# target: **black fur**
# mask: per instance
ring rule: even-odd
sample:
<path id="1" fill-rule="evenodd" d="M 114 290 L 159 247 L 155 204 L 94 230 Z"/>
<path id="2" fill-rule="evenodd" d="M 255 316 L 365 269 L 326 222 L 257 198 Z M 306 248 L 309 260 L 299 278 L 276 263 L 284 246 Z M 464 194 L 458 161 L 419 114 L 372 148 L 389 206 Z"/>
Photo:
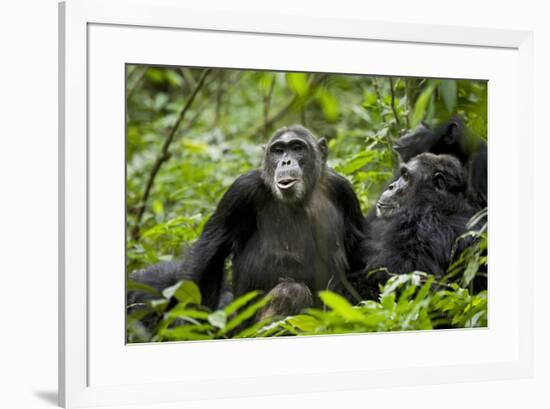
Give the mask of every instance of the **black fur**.
<path id="1" fill-rule="evenodd" d="M 368 214 L 368 231 L 364 249 L 366 268 L 363 272 L 353 274 L 350 280 L 363 298 L 377 299 L 379 284 L 387 280 L 388 276 L 383 270 L 369 275 L 367 273 L 381 269 L 386 269 L 391 273 L 400 274 L 421 271 L 432 274 L 440 278 L 445 274 L 449 265 L 452 250 L 457 237 L 465 232 L 466 224 L 474 212 L 464 196 L 465 186 L 465 175 L 458 160 L 448 155 L 436 155 L 425 153 L 415 157 L 406 165 L 401 177 L 392 183 L 381 196 L 377 204 L 377 209 Z M 386 206 L 379 206 L 380 202 Z"/>
<path id="2" fill-rule="evenodd" d="M 281 278 L 288 278 L 298 283 L 303 283 L 313 293 L 344 281 L 348 272 L 362 267 L 360 246 L 363 240 L 364 221 L 357 198 L 349 182 L 326 166 L 327 149 L 324 140 L 317 141 L 310 131 L 300 126 L 294 126 L 276 131 L 267 145 L 262 169 L 253 170 L 239 177 L 223 196 L 199 238 L 186 253 L 182 262 L 162 265 L 131 275 L 132 279 L 161 287 L 183 278 L 194 280 L 200 286 L 204 304 L 215 309 L 223 297 L 224 265 L 227 258 L 232 256 L 233 268 L 232 282 L 235 297 L 256 289 L 268 292 L 278 284 Z M 157 273 L 162 269 L 165 275 Z M 285 311 L 277 311 L 284 315 Z"/>
<path id="3" fill-rule="evenodd" d="M 430 152 L 436 154 L 448 154 L 457 157 L 467 171 L 467 196 L 471 204 L 480 209 L 487 206 L 487 146 L 485 141 L 469 132 L 465 127 L 463 121 L 456 116 L 432 130 L 426 124 L 422 123 L 413 131 L 403 136 L 396 141 L 395 147 L 404 162 L 407 162 L 415 156 L 425 152 Z"/>

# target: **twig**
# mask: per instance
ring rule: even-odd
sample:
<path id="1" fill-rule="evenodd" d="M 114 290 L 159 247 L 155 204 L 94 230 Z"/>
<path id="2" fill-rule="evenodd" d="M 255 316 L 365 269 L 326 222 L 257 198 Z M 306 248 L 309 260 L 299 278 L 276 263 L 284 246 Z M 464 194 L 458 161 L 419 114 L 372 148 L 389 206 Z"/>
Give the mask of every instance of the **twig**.
<path id="1" fill-rule="evenodd" d="M 417 79 L 413 78 L 407 78 L 406 81 L 406 94 L 408 109 L 408 114 L 406 117 L 406 128 L 410 130 L 410 118 L 409 118 L 415 107 L 418 92 L 419 83 Z"/>
<path id="2" fill-rule="evenodd" d="M 393 141 L 390 132 L 387 132 L 384 137 L 388 150 L 392 156 L 392 160 L 395 165 L 399 163 L 398 159 L 397 152 L 393 150 Z M 376 103 L 379 111 L 382 112 L 382 108 L 384 103 L 384 99 L 382 97 L 378 83 L 377 78 L 373 78 L 373 85 L 377 99 Z M 393 87 L 390 87 L 392 90 L 393 92 Z"/>
<path id="3" fill-rule="evenodd" d="M 214 114 L 214 118 L 211 129 L 216 128 L 219 122 L 221 116 L 221 112 L 224 93 L 225 71 L 220 71 L 217 78 L 216 98 L 216 102 Z"/>
<path id="4" fill-rule="evenodd" d="M 161 167 L 170 157 L 169 148 L 174 139 L 176 133 L 180 125 L 186 114 L 192 105 L 195 98 L 199 91 L 202 87 L 206 78 L 211 70 L 207 69 L 202 74 L 199 80 L 187 102 L 182 109 L 176 122 L 167 136 L 150 172 L 142 198 L 136 216 L 136 221 L 131 234 L 133 240 L 137 240 L 140 234 L 141 222 L 155 179 Z"/>
<path id="5" fill-rule="evenodd" d="M 141 73 L 131 86 L 128 87 L 127 96 L 127 100 L 128 102 L 131 98 L 133 94 L 138 87 L 138 86 L 144 78 L 147 71 L 147 67 L 145 67 Z M 137 66 L 136 69 L 132 70 L 132 74 L 137 70 Z M 130 77 L 130 73 L 128 73 L 128 78 Z"/>
<path id="6" fill-rule="evenodd" d="M 263 99 L 264 117 L 264 132 L 266 139 L 268 136 L 268 122 L 271 100 L 275 84 L 275 78 L 276 77 L 272 76 L 270 86 L 267 94 L 265 94 Z"/>
<path id="7" fill-rule="evenodd" d="M 192 90 L 196 87 L 196 82 L 193 76 L 193 75 L 192 71 L 188 68 L 179 68 L 180 73 L 184 79 L 189 85 Z"/>
<path id="8" fill-rule="evenodd" d="M 373 87 L 375 91 L 375 93 L 377 97 L 377 105 L 380 107 L 382 101 L 383 101 L 378 84 L 377 78 L 376 77 L 372 79 Z"/>
<path id="9" fill-rule="evenodd" d="M 269 127 L 283 117 L 298 100 L 300 98 L 296 95 L 294 95 L 276 113 L 267 119 L 267 121 L 263 120 L 260 124 L 252 128 L 252 131 L 248 132 L 244 137 L 250 139 L 254 138 L 257 135 L 266 127 Z M 328 74 L 319 74 L 313 78 L 310 82 L 310 87 L 313 88 L 317 87 L 318 85 L 328 77 Z M 314 94 L 311 92 L 308 98 L 309 98 Z M 308 102 L 307 100 L 303 103 L 305 104 Z"/>

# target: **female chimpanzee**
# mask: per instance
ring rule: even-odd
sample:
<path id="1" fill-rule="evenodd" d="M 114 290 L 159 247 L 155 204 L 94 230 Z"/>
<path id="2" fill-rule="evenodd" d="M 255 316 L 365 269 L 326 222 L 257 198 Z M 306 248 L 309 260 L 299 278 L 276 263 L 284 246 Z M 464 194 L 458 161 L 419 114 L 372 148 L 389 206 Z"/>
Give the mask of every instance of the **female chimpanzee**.
<path id="1" fill-rule="evenodd" d="M 450 263 L 451 254 L 457 238 L 466 231 L 466 224 L 474 212 L 465 197 L 465 172 L 459 160 L 453 156 L 422 153 L 401 166 L 399 177 L 388 186 L 378 199 L 375 210 L 369 217 L 368 233 L 365 241 L 364 252 L 366 267 L 364 271 L 350 276 L 350 280 L 363 298 L 377 299 L 379 285 L 388 278 L 387 273 L 376 269 L 385 269 L 391 273 L 400 274 L 421 271 L 432 274 L 440 279 L 445 273 Z"/>
<path id="2" fill-rule="evenodd" d="M 348 181 L 326 166 L 328 149 L 325 139 L 317 140 L 309 130 L 300 126 L 290 126 L 276 131 L 266 146 L 262 169 L 253 170 L 237 178 L 222 198 L 199 238 L 189 249 L 181 262 L 160 265 L 133 273 L 130 278 L 160 289 L 181 279 L 191 279 L 199 285 L 205 305 L 215 308 L 219 306 L 226 258 L 232 256 L 232 289 L 236 297 L 256 289 L 268 292 L 277 286 L 276 297 L 294 293 L 301 288 L 314 294 L 320 290 L 344 286 L 348 272 L 362 268 L 360 247 L 364 233 L 364 220 L 357 198 Z M 303 293 L 303 308 L 311 306 L 312 297 Z M 291 312 L 282 310 L 272 314 L 284 315 Z M 280 301 L 277 305 L 291 305 Z M 291 303 L 295 312 L 297 306 Z M 302 282 L 305 286 L 295 285 Z"/>

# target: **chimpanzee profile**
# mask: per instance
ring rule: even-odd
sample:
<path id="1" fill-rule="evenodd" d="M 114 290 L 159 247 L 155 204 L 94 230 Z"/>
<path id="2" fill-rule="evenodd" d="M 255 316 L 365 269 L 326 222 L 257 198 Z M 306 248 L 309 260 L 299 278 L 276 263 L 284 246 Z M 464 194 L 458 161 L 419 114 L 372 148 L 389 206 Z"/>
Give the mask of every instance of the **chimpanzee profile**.
<path id="1" fill-rule="evenodd" d="M 401 166 L 399 178 L 392 182 L 378 199 L 375 209 L 369 217 L 368 233 L 365 241 L 364 252 L 366 267 L 362 273 L 354 273 L 349 279 L 363 298 L 376 299 L 379 290 L 378 286 L 388 278 L 387 273 L 382 271 L 366 274 L 381 269 L 386 269 L 391 273 L 400 274 L 421 271 L 432 274 L 439 278 L 445 274 L 450 263 L 451 253 L 457 238 L 466 231 L 466 225 L 474 212 L 465 197 L 465 172 L 459 160 L 453 156 L 422 153 Z"/>
<path id="2" fill-rule="evenodd" d="M 436 154 L 449 154 L 458 158 L 467 171 L 467 195 L 472 205 L 479 209 L 487 206 L 487 145 L 485 141 L 468 131 L 460 117 L 455 116 L 433 129 L 429 128 L 425 123 L 421 123 L 415 130 L 404 135 L 396 141 L 394 148 L 399 154 L 403 162 L 407 162 L 415 156 L 425 152 L 430 152 Z"/>
<path id="3" fill-rule="evenodd" d="M 253 290 L 268 292 L 279 284 L 282 277 L 301 284 L 314 294 L 324 289 L 345 283 L 348 272 L 362 268 L 361 244 L 364 236 L 364 220 L 358 200 L 349 182 L 326 166 L 328 150 L 325 139 L 317 140 L 307 128 L 296 125 L 276 131 L 266 146 L 262 168 L 250 171 L 237 178 L 223 196 L 200 236 L 187 252 L 182 261 L 159 265 L 130 274 L 130 278 L 161 289 L 182 279 L 191 279 L 199 285 L 205 305 L 215 309 L 219 305 L 224 277 L 224 263 L 229 256 L 232 260 L 232 288 L 236 297 Z M 309 307 L 310 300 L 302 290 L 303 305 L 293 305 L 293 309 Z M 272 315 L 289 315 L 284 303 L 280 303 L 282 311 L 271 311 Z M 297 290 L 288 282 L 279 289 Z M 139 301 L 134 293 L 129 295 L 129 301 Z M 288 294 L 284 290 L 278 294 Z"/>

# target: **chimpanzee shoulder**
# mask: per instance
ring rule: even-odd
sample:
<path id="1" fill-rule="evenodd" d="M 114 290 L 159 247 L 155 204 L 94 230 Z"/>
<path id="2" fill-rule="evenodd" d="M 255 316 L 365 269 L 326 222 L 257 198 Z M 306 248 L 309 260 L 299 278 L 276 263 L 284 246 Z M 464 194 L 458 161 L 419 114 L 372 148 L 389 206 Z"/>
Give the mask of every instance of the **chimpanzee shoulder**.
<path id="1" fill-rule="evenodd" d="M 231 210 L 240 207 L 250 208 L 258 203 L 268 191 L 263 181 L 261 171 L 258 169 L 254 169 L 240 176 L 232 183 L 223 196 L 218 205 L 217 209 L 222 211 L 226 209 Z"/>

